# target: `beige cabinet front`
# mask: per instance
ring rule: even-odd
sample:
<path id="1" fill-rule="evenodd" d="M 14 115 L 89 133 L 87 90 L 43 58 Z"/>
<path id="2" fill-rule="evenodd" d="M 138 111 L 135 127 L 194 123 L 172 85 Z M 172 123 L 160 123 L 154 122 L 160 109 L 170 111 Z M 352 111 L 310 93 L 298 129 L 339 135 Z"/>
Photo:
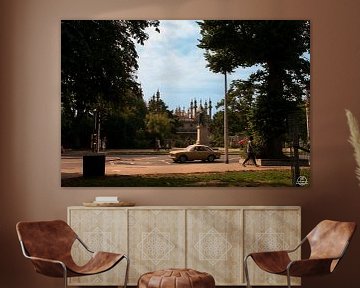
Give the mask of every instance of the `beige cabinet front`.
<path id="1" fill-rule="evenodd" d="M 246 285 L 243 270 L 243 257 L 251 252 L 294 248 L 300 242 L 301 232 L 301 207 L 246 206 L 204 207 L 152 207 L 107 208 L 68 207 L 68 222 L 78 234 L 91 249 L 125 253 L 130 257 L 129 285 L 136 285 L 140 275 L 147 272 L 168 268 L 190 268 L 200 271 L 209 273 L 213 275 L 218 286 Z M 121 285 L 123 281 L 125 262 L 114 269 L 95 276 L 74 278 L 70 280 L 69 285 L 103 286 L 108 285 Z M 286 278 L 264 273 L 249 261 L 250 280 L 253 285 L 286 285 Z M 81 263 L 86 260 L 86 253 L 80 249 L 80 245 L 74 245 L 73 250 L 74 258 Z M 293 257 L 300 258 L 300 250 Z M 296 279 L 292 282 L 299 285 L 300 281 Z"/>
<path id="2" fill-rule="evenodd" d="M 123 209 L 113 209 L 94 208 L 90 209 L 68 209 L 68 221 L 70 225 L 88 247 L 94 251 L 103 251 L 119 253 L 124 253 L 127 249 L 128 244 L 127 225 L 127 211 Z M 120 285 L 124 280 L 124 275 L 126 266 L 125 261 L 121 261 L 115 268 L 107 272 L 91 276 L 69 278 L 69 285 L 84 285 L 88 286 L 107 285 Z M 78 263 L 83 264 L 87 262 L 89 258 L 89 253 L 76 241 L 72 249 L 73 258 Z"/>
<path id="3" fill-rule="evenodd" d="M 192 268 L 196 266 L 196 270 L 205 271 L 213 275 L 217 285 L 231 285 L 243 283 L 242 267 L 243 257 L 242 248 L 242 210 L 208 209 L 202 209 L 198 210 L 188 210 L 186 219 L 187 223 L 187 266 Z"/>
<path id="4" fill-rule="evenodd" d="M 300 211 L 295 209 L 274 209 L 269 208 L 265 209 L 246 209 L 244 212 L 244 254 L 246 255 L 252 252 L 270 251 L 279 250 L 287 250 L 295 248 L 300 242 Z M 249 260 L 249 271 L 250 283 L 253 285 L 287 285 L 286 277 L 273 274 L 267 273 L 262 270 L 251 260 Z M 299 278 L 292 278 L 291 284 L 299 286 L 300 282 Z M 299 260 L 300 256 L 300 249 L 291 255 L 292 256 Z"/>
<path id="5" fill-rule="evenodd" d="M 129 248 L 128 253 L 131 260 L 129 282 L 135 284 L 142 273 L 153 271 L 168 268 L 181 268 L 185 267 L 185 235 L 184 231 L 185 227 L 185 210 L 149 209 L 141 209 L 137 210 L 128 210 L 129 222 Z"/>

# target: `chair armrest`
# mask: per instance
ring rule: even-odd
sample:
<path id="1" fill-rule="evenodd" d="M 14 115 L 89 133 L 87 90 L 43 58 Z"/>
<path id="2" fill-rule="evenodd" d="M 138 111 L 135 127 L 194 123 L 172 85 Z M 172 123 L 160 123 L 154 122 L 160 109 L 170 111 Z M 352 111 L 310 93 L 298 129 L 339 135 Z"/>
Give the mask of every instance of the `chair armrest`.
<path id="1" fill-rule="evenodd" d="M 76 235 L 76 238 L 87 251 L 91 253 L 96 253 L 94 251 L 90 250 L 90 248 L 80 239 L 78 235 Z"/>
<path id="2" fill-rule="evenodd" d="M 66 266 L 62 261 L 30 256 L 26 256 L 26 258 L 30 259 L 33 264 L 36 271 L 37 272 L 41 274 L 53 277 L 63 277 L 67 275 L 67 270 Z"/>
<path id="3" fill-rule="evenodd" d="M 291 261 L 287 266 L 287 270 L 290 276 L 297 276 L 297 277 L 317 275 L 326 274 L 328 274 L 332 272 L 332 265 L 333 261 L 338 261 L 339 258 L 320 258 L 316 259 L 307 259 Z"/>
<path id="4" fill-rule="evenodd" d="M 30 256 L 27 252 L 22 241 L 20 241 L 22 252 L 25 258 L 30 259 L 33 264 L 35 269 L 38 273 L 53 277 L 66 277 L 67 271 L 66 265 L 61 261 L 53 259 L 42 258 L 40 257 Z"/>
<path id="5" fill-rule="evenodd" d="M 261 255 L 262 255 L 266 257 L 273 256 L 288 255 L 288 251 L 286 250 L 281 250 L 277 251 L 271 251 L 257 252 L 253 252 L 248 254 L 247 257 L 252 256 L 250 257 L 255 257 Z"/>
<path id="6" fill-rule="evenodd" d="M 60 264 L 62 266 L 64 265 L 66 268 L 65 264 L 61 261 L 52 259 L 43 258 L 39 257 L 27 256 L 25 257 L 33 261 L 40 261 L 47 262 L 55 264 Z"/>
<path id="7" fill-rule="evenodd" d="M 307 240 L 306 236 L 305 238 L 303 238 L 299 244 L 294 248 L 289 250 L 284 250 L 289 253 L 290 253 L 294 252 L 304 244 Z"/>
<path id="8" fill-rule="evenodd" d="M 281 253 L 280 254 L 285 253 L 287 253 L 285 254 L 294 252 L 298 249 L 306 242 L 307 238 L 306 237 L 301 240 L 301 241 L 295 248 L 291 249 L 283 250 L 273 251 L 257 252 L 253 252 L 248 254 L 245 258 L 245 259 L 249 257 L 250 256 L 252 255 L 250 254 L 262 253 L 262 254 L 266 253 L 270 254 L 273 253 L 277 254 Z"/>
<path id="9" fill-rule="evenodd" d="M 287 265 L 291 262 L 291 259 L 290 259 L 287 251 L 268 251 L 264 252 L 259 252 L 251 253 L 245 258 L 245 262 L 248 257 L 251 257 L 254 261 L 261 269 L 270 273 L 274 273 L 279 274 L 286 272 Z"/>

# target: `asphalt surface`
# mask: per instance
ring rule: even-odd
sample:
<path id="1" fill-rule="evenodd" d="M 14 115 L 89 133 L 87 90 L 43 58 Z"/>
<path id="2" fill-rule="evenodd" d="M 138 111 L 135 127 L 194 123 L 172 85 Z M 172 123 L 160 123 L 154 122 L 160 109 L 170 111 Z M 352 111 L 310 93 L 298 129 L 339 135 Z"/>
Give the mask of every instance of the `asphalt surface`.
<path id="1" fill-rule="evenodd" d="M 211 163 L 199 161 L 195 161 L 183 163 L 174 163 L 168 154 L 157 155 L 147 154 L 138 154 L 136 155 L 123 153 L 120 155 L 114 155 L 106 156 L 105 167 L 105 171 L 106 175 L 133 175 L 156 174 L 196 173 L 213 172 L 242 171 L 250 170 L 287 169 L 291 168 L 287 166 L 263 166 L 256 167 L 253 165 L 242 166 L 243 159 L 238 156 L 240 155 L 230 154 L 229 157 L 229 163 L 224 163 L 224 155 L 219 159 Z M 77 177 L 82 175 L 82 170 L 83 160 L 82 155 L 77 155 L 69 153 L 61 156 L 61 172 L 62 178 Z"/>

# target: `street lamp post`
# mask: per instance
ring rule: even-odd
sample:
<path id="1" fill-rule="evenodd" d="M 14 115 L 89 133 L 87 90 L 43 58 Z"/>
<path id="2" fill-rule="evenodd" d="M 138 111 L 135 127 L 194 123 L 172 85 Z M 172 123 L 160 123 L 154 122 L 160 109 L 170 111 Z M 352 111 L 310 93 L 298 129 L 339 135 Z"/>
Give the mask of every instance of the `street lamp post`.
<path id="1" fill-rule="evenodd" d="M 224 74 L 225 78 L 225 84 L 224 103 L 224 141 L 225 159 L 225 163 L 227 164 L 229 163 L 228 148 L 228 124 L 227 105 L 227 73 L 225 70 Z"/>
<path id="2" fill-rule="evenodd" d="M 306 116 L 307 134 L 307 144 L 311 143 L 310 142 L 310 126 L 309 122 L 310 108 L 310 86 L 308 86 L 306 90 L 306 100 L 305 104 Z"/>

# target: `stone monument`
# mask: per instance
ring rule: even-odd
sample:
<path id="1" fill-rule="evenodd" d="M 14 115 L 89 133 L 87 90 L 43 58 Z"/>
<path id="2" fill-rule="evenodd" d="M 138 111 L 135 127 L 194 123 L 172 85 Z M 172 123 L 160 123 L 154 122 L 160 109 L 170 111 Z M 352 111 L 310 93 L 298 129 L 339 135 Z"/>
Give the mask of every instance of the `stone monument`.
<path id="1" fill-rule="evenodd" d="M 207 145 L 209 145 L 209 134 L 208 125 L 207 116 L 203 108 L 201 107 L 199 112 L 197 116 L 198 120 L 197 131 L 197 137 L 196 144 Z"/>

